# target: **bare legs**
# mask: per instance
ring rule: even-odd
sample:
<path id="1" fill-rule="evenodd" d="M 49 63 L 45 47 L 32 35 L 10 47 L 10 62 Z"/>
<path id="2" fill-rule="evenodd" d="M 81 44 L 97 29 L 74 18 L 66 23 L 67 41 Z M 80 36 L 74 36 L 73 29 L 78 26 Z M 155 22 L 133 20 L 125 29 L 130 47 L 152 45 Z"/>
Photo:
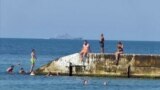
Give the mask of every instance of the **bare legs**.
<path id="1" fill-rule="evenodd" d="M 89 63 L 90 62 L 85 60 L 87 59 L 84 58 L 86 58 L 88 53 L 86 52 L 80 52 L 80 62 L 84 64 L 85 62 Z"/>
<path id="2" fill-rule="evenodd" d="M 80 55 L 81 56 L 80 59 L 81 63 L 83 60 L 83 58 L 87 56 L 87 53 L 81 52 Z"/>
<path id="3" fill-rule="evenodd" d="M 30 73 L 34 72 L 33 71 L 33 69 L 35 65 L 34 62 L 31 66 Z"/>
<path id="4" fill-rule="evenodd" d="M 117 51 L 115 54 L 115 59 L 116 65 L 118 65 L 120 57 L 121 53 L 122 54 L 124 53 L 122 52 Z"/>
<path id="5" fill-rule="evenodd" d="M 104 53 L 104 49 L 105 48 L 101 47 L 101 53 Z"/>

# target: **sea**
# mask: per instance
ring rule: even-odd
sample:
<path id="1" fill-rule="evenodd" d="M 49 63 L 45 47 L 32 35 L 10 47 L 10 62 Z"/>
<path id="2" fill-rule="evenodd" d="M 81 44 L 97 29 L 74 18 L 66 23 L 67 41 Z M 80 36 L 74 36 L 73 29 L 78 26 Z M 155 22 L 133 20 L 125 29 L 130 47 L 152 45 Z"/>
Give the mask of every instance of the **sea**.
<path id="1" fill-rule="evenodd" d="M 35 69 L 56 59 L 57 58 L 75 53 L 79 52 L 82 48 L 83 40 L 69 40 L 47 39 L 27 39 L 7 38 L 0 38 L 0 90 L 160 90 L 160 79 L 134 78 L 123 78 L 99 77 L 71 76 L 73 77 L 67 76 L 55 76 L 47 77 L 43 75 L 34 75 L 36 76 L 24 75 L 18 74 L 18 72 L 22 67 L 28 72 L 30 68 L 30 54 L 32 49 L 35 49 L 37 54 L 37 59 Z M 130 54 L 160 54 L 160 42 L 156 41 L 121 41 L 124 45 L 124 49 L 125 53 Z M 106 40 L 105 43 L 105 52 L 108 53 L 114 53 L 116 50 L 116 45 L 118 41 L 114 41 Z M 98 53 L 100 52 L 100 48 L 99 41 L 97 40 L 88 40 L 88 43 L 89 41 L 91 47 L 91 51 L 94 53 Z M 6 69 L 12 65 L 16 65 L 13 74 L 7 74 Z M 84 85 L 84 80 L 88 81 L 88 85 Z M 103 84 L 106 83 L 106 85 Z"/>

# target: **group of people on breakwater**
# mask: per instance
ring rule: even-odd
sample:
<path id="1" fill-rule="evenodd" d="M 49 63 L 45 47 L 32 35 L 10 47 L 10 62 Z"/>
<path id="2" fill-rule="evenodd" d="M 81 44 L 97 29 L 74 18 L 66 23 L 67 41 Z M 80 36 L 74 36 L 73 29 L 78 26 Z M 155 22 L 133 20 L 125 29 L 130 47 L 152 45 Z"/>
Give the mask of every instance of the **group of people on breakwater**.
<path id="1" fill-rule="evenodd" d="M 80 60 L 82 62 L 84 62 L 84 58 L 86 58 L 89 52 L 90 54 L 91 50 L 90 45 L 87 40 L 84 40 L 83 47 L 82 45 L 82 50 L 80 52 L 80 57 L 81 55 Z M 35 63 L 37 59 L 36 53 L 35 49 L 32 49 L 31 54 L 31 60 L 30 58 L 31 66 L 30 71 L 28 73 L 31 75 L 35 75 L 34 71 Z M 118 42 L 117 47 L 117 51 L 115 53 L 115 61 L 116 65 L 118 65 L 119 59 L 121 54 L 123 54 L 123 50 L 124 51 L 122 42 Z M 101 53 L 105 53 L 105 39 L 103 34 L 101 34 L 99 44 L 100 42 L 100 51 Z M 6 70 L 8 73 L 12 73 L 14 69 L 15 66 L 20 66 L 20 64 L 16 65 L 12 65 Z M 21 67 L 19 71 L 20 74 L 25 74 L 26 73 L 22 67 Z"/>
<path id="2" fill-rule="evenodd" d="M 80 53 L 81 57 L 81 63 L 83 60 L 83 58 L 87 57 L 88 53 L 92 52 L 91 51 L 90 45 L 87 40 L 84 40 L 84 43 L 82 49 Z M 120 40 L 117 44 L 117 51 L 115 53 L 115 62 L 117 66 L 118 64 L 118 62 L 120 58 L 120 55 L 124 53 L 124 51 L 123 47 L 124 47 L 122 42 Z M 100 41 L 99 40 L 100 46 L 100 52 L 103 53 L 105 52 L 105 47 L 104 49 L 105 45 L 104 46 L 105 42 L 105 39 L 103 34 L 101 34 Z"/>

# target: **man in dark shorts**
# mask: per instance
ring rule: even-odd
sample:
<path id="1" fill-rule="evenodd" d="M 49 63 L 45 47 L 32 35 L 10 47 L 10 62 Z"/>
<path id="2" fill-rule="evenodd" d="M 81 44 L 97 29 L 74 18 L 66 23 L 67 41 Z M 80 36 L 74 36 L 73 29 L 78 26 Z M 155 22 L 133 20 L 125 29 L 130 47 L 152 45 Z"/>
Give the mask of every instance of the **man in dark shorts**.
<path id="1" fill-rule="evenodd" d="M 100 43 L 99 41 L 100 45 L 100 52 L 103 53 L 104 53 L 104 43 L 105 39 L 104 41 L 104 36 L 105 35 L 101 34 Z"/>

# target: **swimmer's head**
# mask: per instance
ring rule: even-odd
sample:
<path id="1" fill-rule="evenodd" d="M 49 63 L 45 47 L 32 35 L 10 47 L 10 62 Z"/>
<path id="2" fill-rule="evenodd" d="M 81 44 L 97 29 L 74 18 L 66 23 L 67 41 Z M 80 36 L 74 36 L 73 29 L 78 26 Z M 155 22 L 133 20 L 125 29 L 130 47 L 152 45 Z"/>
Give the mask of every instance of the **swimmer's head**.
<path id="1" fill-rule="evenodd" d="M 14 68 L 14 65 L 11 65 L 11 68 Z"/>
<path id="2" fill-rule="evenodd" d="M 84 85 L 87 85 L 88 83 L 87 79 L 86 81 L 85 79 L 83 82 Z"/>

